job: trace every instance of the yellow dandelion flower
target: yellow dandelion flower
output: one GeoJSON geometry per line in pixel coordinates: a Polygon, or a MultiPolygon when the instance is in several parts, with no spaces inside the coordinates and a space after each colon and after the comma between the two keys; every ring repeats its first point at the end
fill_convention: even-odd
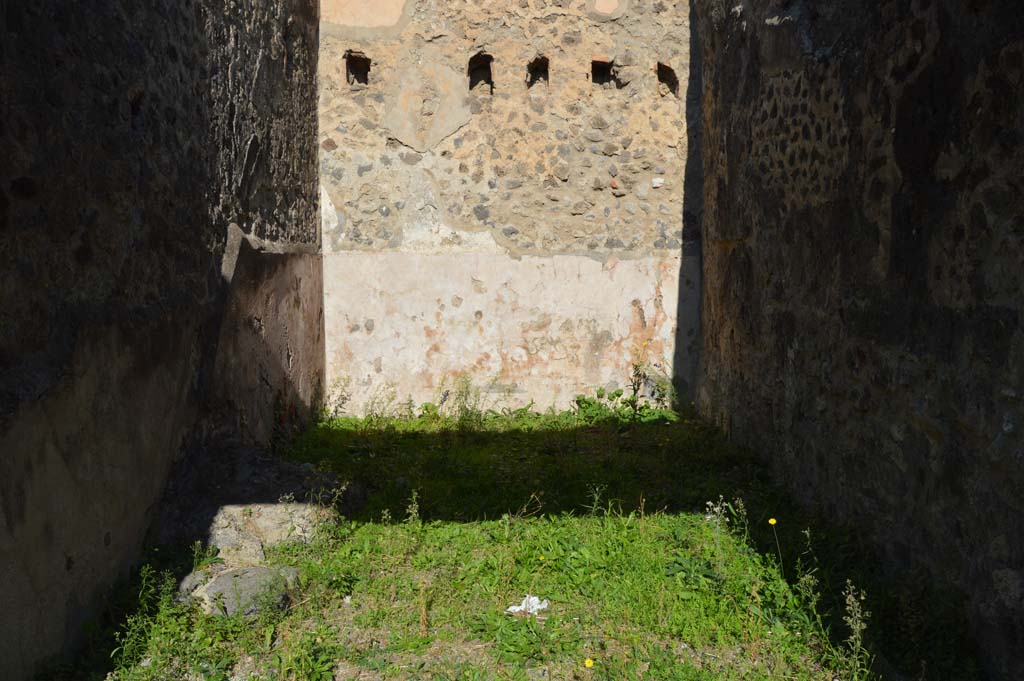
{"type": "Polygon", "coordinates": [[[542,554],[540,555],[539,556],[539,560],[543,561],[545,560],[545,556],[542,554]]]}
{"type": "Polygon", "coordinates": [[[768,520],[769,524],[773,526],[777,524],[777,522],[776,518],[771,518],[768,520]]]}
{"type": "Polygon", "coordinates": [[[594,665],[594,660],[590,658],[587,658],[584,662],[584,666],[588,668],[592,668],[594,665]]]}

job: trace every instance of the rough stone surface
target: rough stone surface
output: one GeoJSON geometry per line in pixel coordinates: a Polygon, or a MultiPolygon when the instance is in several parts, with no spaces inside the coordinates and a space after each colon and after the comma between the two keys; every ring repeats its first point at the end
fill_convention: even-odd
{"type": "Polygon", "coordinates": [[[228,5],[207,1],[69,3],[47,0],[5,3],[0,18],[0,159],[0,570],[0,656],[5,680],[26,678],[44,657],[69,652],[101,596],[134,558],[169,468],[184,442],[233,431],[244,421],[244,437],[259,438],[273,430],[278,413],[301,418],[315,398],[324,344],[314,323],[320,317],[316,175],[314,105],[318,11],[310,0],[256,0],[228,5]],[[246,372],[217,354],[219,348],[250,352],[246,372]],[[235,337],[243,322],[258,330],[243,342],[235,337]]]}
{"type": "Polygon", "coordinates": [[[257,565],[265,559],[265,549],[286,540],[305,541],[311,537],[317,521],[322,515],[323,511],[314,505],[294,502],[279,502],[224,506],[219,509],[210,526],[208,544],[218,550],[218,556],[231,565],[257,565]]]}
{"type": "Polygon", "coordinates": [[[345,515],[358,510],[365,501],[365,493],[351,485],[343,485],[330,474],[319,472],[311,465],[289,462],[261,448],[245,446],[215,448],[201,447],[188,452],[173,468],[149,536],[151,543],[173,550],[186,551],[197,541],[217,548],[224,564],[234,567],[254,565],[263,560],[265,547],[287,540],[306,541],[327,511],[324,505],[331,505],[345,515]]]}
{"type": "Polygon", "coordinates": [[[704,65],[705,263],[701,409],[726,427],[733,438],[769,452],[781,479],[874,538],[896,572],[925,568],[951,600],[964,593],[990,678],[1024,679],[1024,513],[1020,504],[1024,490],[1024,111],[1024,11],[1020,3],[937,0],[735,2],[697,1],[704,65]]]}
{"type": "Polygon", "coordinates": [[[248,616],[255,615],[265,606],[279,606],[286,601],[288,589],[295,585],[299,572],[294,568],[275,568],[257,566],[231,569],[219,573],[207,583],[195,590],[193,595],[206,613],[230,616],[240,614],[248,616]]]}
{"type": "MultiPolygon", "coordinates": [[[[394,139],[419,152],[427,152],[469,122],[472,112],[469,102],[462,94],[465,86],[463,74],[445,65],[429,64],[408,68],[395,76],[395,80],[390,89],[388,108],[381,121],[394,139]],[[429,110],[429,115],[413,116],[409,112],[429,110]]],[[[365,166],[365,171],[356,175],[374,177],[372,163],[365,166]]],[[[383,210],[378,211],[382,219],[391,215],[383,210]]],[[[416,158],[407,154],[403,160],[409,159],[416,158]]]]}
{"type": "Polygon", "coordinates": [[[238,597],[227,603],[228,614],[276,601],[298,574],[292,570],[266,572],[263,566],[267,549],[283,542],[304,542],[310,540],[319,524],[336,509],[346,513],[362,500],[351,485],[340,486],[332,475],[317,472],[311,465],[290,462],[259,448],[239,446],[217,450],[201,449],[190,452],[174,466],[149,537],[150,542],[168,553],[188,553],[198,541],[207,551],[215,551],[217,559],[185,576],[179,584],[179,599],[199,598],[208,611],[224,613],[224,608],[218,607],[217,595],[234,589],[233,580],[241,580],[238,597]],[[269,599],[259,596],[268,581],[275,590],[269,599]],[[276,579],[282,573],[287,579],[276,579]]]}
{"type": "MultiPolygon", "coordinates": [[[[626,380],[633,349],[646,341],[677,336],[689,339],[680,353],[660,341],[648,356],[688,386],[695,371],[696,313],[685,314],[679,334],[677,300],[697,310],[700,260],[682,257],[684,190],[681,171],[688,152],[686,106],[690,32],[688,3],[611,0],[535,0],[507,3],[407,0],[393,26],[374,28],[356,16],[324,9],[321,40],[320,151],[329,388],[344,385],[357,412],[387,392],[419,402],[435,400],[457,374],[539,405],[564,404],[582,390],[626,380]],[[480,53],[491,56],[491,81],[470,86],[469,60],[480,53]],[[350,82],[345,59],[352,52],[372,60],[367,83],[350,82]],[[592,60],[614,61],[614,82],[591,82],[592,60]],[[684,85],[675,93],[658,81],[658,62],[673,69],[684,85]],[[541,57],[548,59],[546,78],[538,71],[531,86],[529,66],[541,57]],[[469,302],[456,309],[455,297],[469,302]]],[[[399,3],[389,3],[387,12],[398,12],[399,3]]]]}

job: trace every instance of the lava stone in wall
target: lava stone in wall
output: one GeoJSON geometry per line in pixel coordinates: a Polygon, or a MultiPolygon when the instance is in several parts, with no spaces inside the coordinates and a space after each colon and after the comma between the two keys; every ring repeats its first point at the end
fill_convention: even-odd
{"type": "Polygon", "coordinates": [[[171,462],[186,442],[260,420],[242,435],[257,438],[269,429],[265,416],[275,399],[309,403],[323,354],[319,291],[315,94],[318,10],[312,0],[260,0],[231,4],[200,0],[5,3],[0,22],[0,430],[0,677],[26,679],[43,659],[71,651],[106,590],[134,559],[171,462]],[[245,347],[262,383],[218,360],[218,346],[245,347]],[[261,326],[252,323],[265,308],[278,312],[261,326]],[[264,260],[239,245],[241,239],[259,252],[275,252],[264,260]],[[307,278],[304,288],[293,281],[298,272],[307,278]],[[231,227],[241,233],[229,249],[231,227]]]}
{"type": "Polygon", "coordinates": [[[1024,679],[1024,423],[1024,103],[1024,12],[1019,3],[918,0],[794,2],[697,2],[704,65],[705,271],[701,409],[726,427],[734,439],[769,452],[775,469],[803,495],[869,534],[896,573],[924,570],[951,602],[964,598],[988,674],[995,679],[1024,679]]]}

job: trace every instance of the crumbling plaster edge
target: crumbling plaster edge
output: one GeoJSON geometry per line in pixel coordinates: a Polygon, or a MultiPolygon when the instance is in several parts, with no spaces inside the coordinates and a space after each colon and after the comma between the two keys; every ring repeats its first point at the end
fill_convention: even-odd
{"type": "Polygon", "coordinates": [[[286,255],[321,255],[321,249],[317,244],[302,242],[290,242],[270,241],[244,232],[238,224],[231,222],[228,226],[226,246],[221,268],[222,277],[228,282],[232,281],[242,241],[246,241],[252,249],[260,253],[286,255]]]}

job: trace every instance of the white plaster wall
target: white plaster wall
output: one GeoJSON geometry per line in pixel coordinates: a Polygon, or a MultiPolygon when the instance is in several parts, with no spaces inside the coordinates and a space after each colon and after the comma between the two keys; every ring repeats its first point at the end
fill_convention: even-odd
{"type": "Polygon", "coordinates": [[[490,407],[517,406],[533,400],[538,408],[568,405],[576,395],[602,385],[611,388],[624,386],[633,359],[644,358],[671,375],[681,258],[665,257],[600,261],[582,256],[516,257],[489,253],[348,252],[324,255],[325,313],[329,389],[346,389],[351,396],[349,411],[363,413],[370,402],[438,401],[442,390],[453,387],[455,377],[466,373],[485,394],[490,407]]]}

